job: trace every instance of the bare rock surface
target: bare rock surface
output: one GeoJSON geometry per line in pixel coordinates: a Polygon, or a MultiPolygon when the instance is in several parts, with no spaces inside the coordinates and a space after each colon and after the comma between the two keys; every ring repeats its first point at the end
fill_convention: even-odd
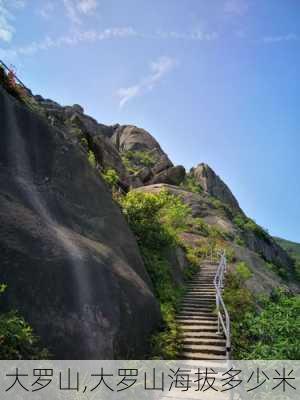
{"type": "Polygon", "coordinates": [[[0,117],[1,135],[0,158],[0,278],[8,287],[0,302],[1,310],[17,308],[57,359],[108,359],[120,357],[143,357],[148,348],[148,339],[151,333],[160,322],[159,306],[152,292],[152,284],[143,264],[136,241],[118,207],[112,200],[111,195],[97,172],[91,168],[83,151],[70,140],[65,132],[52,127],[41,118],[16,101],[0,88],[0,117]]]}
{"type": "Polygon", "coordinates": [[[191,170],[191,175],[195,178],[196,182],[200,184],[207,193],[215,197],[232,208],[235,211],[242,212],[238,202],[226,184],[222,180],[207,164],[201,163],[196,167],[191,170]]]}

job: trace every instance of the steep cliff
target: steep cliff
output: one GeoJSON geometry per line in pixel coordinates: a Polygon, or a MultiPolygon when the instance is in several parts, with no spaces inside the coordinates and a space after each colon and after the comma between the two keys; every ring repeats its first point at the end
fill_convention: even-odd
{"type": "Polygon", "coordinates": [[[135,189],[146,193],[158,193],[164,190],[182,199],[184,203],[190,207],[192,211],[192,224],[188,230],[182,234],[182,240],[189,247],[200,250],[208,251],[209,257],[211,247],[222,249],[226,249],[230,258],[230,263],[232,268],[240,261],[246,261],[254,275],[247,284],[255,293],[269,293],[274,289],[280,286],[289,288],[294,291],[300,290],[294,280],[294,275],[295,271],[293,262],[287,253],[277,244],[273,238],[266,233],[263,237],[257,234],[252,230],[242,229],[236,224],[231,210],[221,203],[215,202],[213,198],[206,193],[193,193],[181,187],[169,185],[160,184],[156,185],[151,185],[135,189]],[[200,228],[196,226],[200,224],[200,228]]]}
{"type": "Polygon", "coordinates": [[[52,354],[58,358],[91,359],[137,356],[142,357],[148,349],[148,337],[161,320],[158,304],[152,292],[152,285],[141,258],[136,241],[118,207],[112,200],[110,192],[98,173],[89,164],[83,149],[72,142],[67,132],[50,126],[44,119],[31,112],[0,88],[0,123],[1,129],[0,172],[0,280],[9,286],[1,301],[1,310],[17,308],[30,323],[52,354]]]}
{"type": "Polygon", "coordinates": [[[205,163],[202,163],[197,166],[191,170],[191,174],[195,179],[196,183],[197,183],[209,194],[220,200],[222,202],[230,207],[235,211],[241,212],[241,210],[238,202],[228,187],[216,173],[205,163]]]}
{"type": "Polygon", "coordinates": [[[157,258],[157,268],[163,268],[169,284],[177,289],[183,283],[185,274],[192,261],[199,263],[214,250],[225,249],[230,257],[231,269],[240,261],[246,261],[253,274],[247,285],[256,293],[270,293],[275,287],[286,286],[295,291],[299,290],[294,280],[295,266],[288,253],[263,229],[244,214],[237,200],[222,179],[206,164],[201,163],[187,174],[183,166],[175,166],[153,136],[145,130],[132,125],[117,125],[106,126],[85,114],[81,105],[62,106],[55,102],[28,93],[24,104],[10,96],[0,86],[0,123],[1,129],[0,168],[0,281],[9,285],[0,305],[1,309],[17,308],[28,320],[49,350],[58,358],[91,358],[142,357],[149,349],[149,340],[152,333],[160,324],[161,318],[157,293],[162,289],[156,280],[160,271],[153,271],[153,265],[143,261],[146,252],[141,251],[141,237],[135,238],[112,195],[123,196],[129,192],[156,193],[166,191],[179,198],[191,209],[190,226],[181,235],[182,246],[170,247],[162,259],[157,258]],[[116,178],[112,192],[102,178],[114,171],[116,178]]]}

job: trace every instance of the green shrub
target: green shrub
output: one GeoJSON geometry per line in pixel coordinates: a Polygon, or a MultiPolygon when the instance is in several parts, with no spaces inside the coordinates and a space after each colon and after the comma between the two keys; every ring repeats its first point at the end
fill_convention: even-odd
{"type": "Polygon", "coordinates": [[[118,173],[113,169],[109,169],[101,173],[102,178],[103,178],[108,185],[113,189],[115,189],[117,186],[120,179],[118,173]]]}
{"type": "Polygon", "coordinates": [[[179,330],[175,317],[178,304],[183,292],[182,288],[176,286],[171,273],[172,267],[169,263],[167,255],[168,251],[180,244],[178,236],[186,227],[186,221],[190,213],[190,209],[184,205],[180,198],[174,196],[163,190],[157,194],[134,191],[120,199],[120,204],[129,224],[137,239],[146,268],[153,284],[154,292],[160,303],[164,326],[162,330],[153,335],[152,340],[152,358],[176,358],[180,347],[179,330]]]}
{"type": "Polygon", "coordinates": [[[276,359],[288,359],[295,360],[300,358],[300,345],[299,341],[300,333],[300,296],[291,296],[279,290],[276,295],[263,302],[260,306],[262,308],[262,312],[253,312],[246,314],[244,319],[245,339],[246,345],[240,351],[239,356],[246,359],[265,359],[269,360],[276,359]]]}
{"type": "Polygon", "coordinates": [[[243,247],[245,246],[245,242],[241,237],[237,236],[235,240],[236,244],[243,247]]]}
{"type": "Polygon", "coordinates": [[[222,202],[218,199],[212,196],[210,196],[209,201],[212,206],[216,209],[220,210],[225,215],[229,218],[232,219],[233,217],[233,212],[231,208],[226,204],[222,202]]]}
{"type": "Polygon", "coordinates": [[[14,71],[10,70],[7,74],[5,70],[0,64],[0,85],[2,85],[6,90],[6,91],[14,97],[23,102],[26,99],[27,95],[25,89],[16,82],[16,77],[14,71]]]}
{"type": "Polygon", "coordinates": [[[176,309],[169,303],[161,303],[161,309],[162,317],[165,324],[165,329],[153,335],[151,339],[152,351],[151,359],[176,359],[182,348],[180,338],[180,330],[178,325],[176,322],[176,309]]]}
{"type": "Polygon", "coordinates": [[[182,187],[186,190],[191,192],[200,194],[204,191],[202,186],[198,183],[196,181],[194,177],[194,176],[187,174],[184,180],[180,185],[182,187]]]}
{"type": "Polygon", "coordinates": [[[226,279],[226,286],[224,292],[224,300],[230,315],[232,331],[232,337],[233,359],[299,359],[300,353],[300,345],[298,340],[300,333],[300,296],[291,296],[280,290],[275,291],[270,297],[265,296],[255,297],[245,285],[246,281],[253,276],[246,263],[241,262],[237,266],[234,272],[228,272],[226,279]]]}
{"type": "Polygon", "coordinates": [[[130,192],[121,199],[121,206],[126,217],[127,217],[129,224],[136,236],[138,241],[148,247],[161,249],[165,246],[171,245],[177,243],[177,234],[183,231],[186,227],[187,219],[190,214],[190,210],[177,196],[170,195],[167,191],[162,191],[158,194],[138,192],[130,192]]]}
{"type": "Polygon", "coordinates": [[[268,269],[275,273],[283,279],[285,280],[288,279],[288,273],[286,269],[279,265],[271,263],[266,261],[266,265],[268,269]]]}
{"type": "Polygon", "coordinates": [[[199,218],[193,218],[190,225],[191,225],[192,231],[193,232],[197,233],[203,236],[208,237],[210,232],[210,227],[207,223],[206,224],[202,218],[198,217],[199,218]]]}
{"type": "Polygon", "coordinates": [[[90,164],[93,168],[96,168],[97,162],[96,163],[96,158],[94,152],[91,150],[89,150],[88,153],[88,160],[90,164]]]}
{"type": "Polygon", "coordinates": [[[151,151],[143,150],[136,151],[130,150],[128,151],[123,152],[122,157],[123,162],[125,166],[130,173],[136,173],[143,167],[148,167],[150,168],[154,166],[156,162],[156,159],[154,155],[151,151]]]}
{"type": "Polygon", "coordinates": [[[238,227],[243,230],[244,230],[244,228],[246,221],[244,216],[240,214],[239,214],[235,216],[233,221],[237,227],[238,227]]]}
{"type": "MultiPolygon", "coordinates": [[[[47,350],[43,349],[38,338],[34,334],[32,329],[16,311],[11,311],[9,312],[0,314],[0,359],[4,360],[6,359],[11,360],[26,359],[24,360],[33,359],[46,359],[50,356],[47,350]]],[[[0,283],[0,294],[6,290],[6,285],[0,283]]]]}
{"type": "Polygon", "coordinates": [[[80,139],[80,143],[87,151],[88,149],[88,142],[86,138],[85,137],[81,137],[80,139]]]}
{"type": "Polygon", "coordinates": [[[237,227],[246,232],[251,232],[261,239],[265,240],[266,242],[270,242],[270,238],[268,232],[260,226],[255,223],[256,222],[251,219],[246,217],[241,214],[239,214],[234,217],[233,221],[237,227]]]}
{"type": "Polygon", "coordinates": [[[296,260],[298,261],[295,261],[294,265],[296,278],[298,280],[300,280],[300,261],[296,260]]]}

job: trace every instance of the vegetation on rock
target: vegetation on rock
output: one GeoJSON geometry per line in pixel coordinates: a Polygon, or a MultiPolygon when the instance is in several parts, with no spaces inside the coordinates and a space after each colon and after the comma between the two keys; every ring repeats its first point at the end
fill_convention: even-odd
{"type": "Polygon", "coordinates": [[[238,228],[245,232],[251,232],[255,234],[258,237],[266,241],[266,242],[270,242],[270,237],[267,231],[256,223],[256,222],[249,218],[241,214],[239,214],[234,217],[233,221],[238,228]]]}
{"type": "Polygon", "coordinates": [[[156,162],[155,156],[154,155],[151,151],[141,150],[137,151],[129,150],[122,153],[122,159],[125,166],[130,173],[134,174],[140,171],[143,167],[147,167],[150,168],[154,166],[156,162]]]}
{"type": "Polygon", "coordinates": [[[109,186],[112,190],[116,190],[118,185],[119,179],[120,181],[118,173],[113,169],[107,169],[101,173],[101,175],[104,180],[109,186]]]}
{"type": "Polygon", "coordinates": [[[14,97],[21,101],[23,101],[26,96],[25,89],[19,85],[17,84],[14,71],[13,70],[9,70],[7,74],[5,70],[0,64],[0,85],[2,85],[7,91],[10,94],[14,97]]]}
{"type": "MultiPolygon", "coordinates": [[[[48,359],[50,356],[47,350],[42,348],[38,337],[34,334],[32,329],[28,323],[21,317],[17,311],[11,311],[6,313],[0,313],[0,359],[5,360],[13,359],[18,360],[23,359],[48,359]]],[[[6,289],[6,285],[0,283],[0,296],[6,289]]]]}
{"type": "MultiPolygon", "coordinates": [[[[186,222],[190,214],[190,210],[178,197],[168,194],[165,190],[158,194],[138,192],[130,192],[119,201],[130,226],[136,237],[148,272],[151,278],[155,293],[160,303],[164,324],[163,330],[153,336],[152,341],[153,356],[158,358],[173,359],[178,355],[180,349],[179,338],[179,332],[175,317],[176,311],[183,291],[182,287],[175,285],[171,271],[172,266],[170,264],[167,257],[168,250],[174,248],[180,244],[178,235],[186,228],[186,222]]],[[[187,272],[185,276],[190,276],[187,272]]]]}
{"type": "Polygon", "coordinates": [[[187,174],[185,177],[184,181],[182,182],[180,186],[184,189],[193,193],[203,193],[203,189],[201,185],[198,183],[196,181],[193,175],[187,174]]]}
{"type": "Polygon", "coordinates": [[[224,300],[228,308],[231,318],[233,359],[299,359],[300,353],[300,346],[299,339],[300,331],[300,296],[293,296],[280,289],[273,292],[270,297],[265,296],[258,299],[254,297],[250,290],[246,288],[245,282],[253,276],[248,266],[244,263],[239,263],[234,271],[228,274],[226,280],[226,286],[224,294],[224,300]]]}
{"type": "Polygon", "coordinates": [[[295,276],[298,281],[300,281],[300,244],[283,239],[278,238],[274,238],[280,246],[287,252],[294,261],[295,276]]]}

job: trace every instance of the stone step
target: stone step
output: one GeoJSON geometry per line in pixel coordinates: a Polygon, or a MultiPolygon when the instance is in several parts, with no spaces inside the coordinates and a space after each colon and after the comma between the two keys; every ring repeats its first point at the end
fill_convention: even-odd
{"type": "Polygon", "coordinates": [[[209,312],[212,313],[216,307],[215,302],[207,303],[199,302],[192,301],[192,302],[181,303],[181,308],[178,310],[180,311],[183,309],[187,308],[198,310],[205,310],[205,312],[209,312]]]}
{"type": "MultiPolygon", "coordinates": [[[[198,294],[196,295],[191,295],[191,300],[196,301],[208,302],[215,301],[215,296],[209,296],[202,294],[203,295],[199,294],[198,294]],[[198,300],[198,299],[200,295],[201,300],[198,300]]],[[[187,301],[190,299],[186,300],[187,301]]]]}
{"type": "Polygon", "coordinates": [[[210,332],[181,332],[181,336],[183,339],[187,338],[191,339],[198,338],[198,339],[202,338],[206,339],[205,338],[218,340],[222,339],[226,340],[225,339],[223,334],[214,333],[210,332]]]}
{"type": "Polygon", "coordinates": [[[201,326],[215,326],[216,328],[214,329],[217,329],[218,324],[217,326],[217,321],[204,319],[202,320],[199,319],[199,320],[185,318],[181,318],[176,320],[180,325],[181,326],[186,325],[201,326]]]}
{"type": "Polygon", "coordinates": [[[177,320],[192,320],[201,323],[201,321],[211,321],[217,323],[217,321],[218,321],[216,316],[208,315],[191,315],[193,316],[183,313],[179,314],[181,315],[177,314],[176,319],[177,320]]]}
{"type": "Polygon", "coordinates": [[[190,291],[186,292],[184,296],[184,297],[191,296],[195,297],[197,296],[201,297],[205,296],[210,297],[215,297],[216,292],[213,290],[208,291],[204,289],[200,289],[198,292],[190,291]]]}
{"type": "Polygon", "coordinates": [[[207,290],[205,291],[214,291],[216,290],[214,286],[203,286],[199,284],[200,285],[193,285],[189,287],[186,288],[186,291],[192,291],[196,290],[200,291],[199,290],[203,291],[207,290]]]}
{"type": "Polygon", "coordinates": [[[211,312],[216,308],[216,304],[215,301],[211,302],[205,302],[197,300],[194,300],[190,299],[192,300],[187,300],[182,303],[181,306],[180,310],[182,310],[182,308],[194,308],[198,310],[201,309],[207,309],[207,311],[211,312]]]}
{"type": "Polygon", "coordinates": [[[206,298],[211,299],[211,298],[215,299],[216,298],[216,294],[214,293],[209,294],[205,293],[187,293],[183,298],[183,300],[193,299],[197,299],[202,300],[200,299],[206,298]]]}
{"type": "Polygon", "coordinates": [[[217,321],[217,317],[212,315],[211,313],[202,313],[196,312],[198,313],[183,312],[181,312],[177,314],[177,318],[179,319],[186,318],[198,320],[205,319],[217,321]]]}
{"type": "Polygon", "coordinates": [[[186,332],[208,332],[217,333],[217,326],[212,326],[206,325],[208,326],[192,325],[180,325],[180,327],[181,331],[186,332]]]}
{"type": "Polygon", "coordinates": [[[202,301],[199,301],[195,299],[196,300],[187,300],[181,303],[181,306],[184,307],[190,307],[190,306],[198,308],[205,308],[209,310],[212,310],[215,306],[215,301],[210,301],[206,302],[202,301]]]}
{"type": "Polygon", "coordinates": [[[195,353],[205,353],[211,355],[221,355],[225,356],[226,354],[226,350],[225,346],[211,345],[185,345],[183,346],[183,350],[184,352],[195,353]]]}
{"type": "Polygon", "coordinates": [[[184,307],[186,308],[182,308],[178,314],[179,315],[186,315],[190,314],[197,315],[203,314],[210,315],[215,315],[214,312],[214,308],[205,308],[197,307],[199,308],[188,307],[184,307]]]}
{"type": "Polygon", "coordinates": [[[215,299],[216,296],[215,293],[207,294],[209,293],[201,293],[197,294],[193,293],[188,293],[182,298],[184,299],[188,298],[199,299],[215,299]]]}
{"type": "Polygon", "coordinates": [[[198,282],[191,283],[186,285],[187,288],[192,288],[196,286],[203,287],[203,285],[210,286],[214,288],[214,284],[212,280],[211,282],[206,283],[198,282]]]}
{"type": "Polygon", "coordinates": [[[191,285],[187,285],[187,288],[190,289],[197,287],[204,287],[201,285],[211,285],[211,287],[214,287],[214,285],[213,281],[199,281],[201,282],[196,282],[191,285]]]}
{"type": "Polygon", "coordinates": [[[206,295],[204,294],[212,295],[216,293],[216,291],[212,289],[210,289],[199,287],[201,288],[197,288],[189,289],[189,290],[185,292],[185,296],[188,295],[206,295]]]}
{"type": "Polygon", "coordinates": [[[196,306],[212,306],[216,304],[215,299],[209,300],[202,300],[200,301],[196,299],[192,299],[190,300],[186,300],[182,302],[182,306],[191,306],[189,305],[196,306]]]}
{"type": "Polygon", "coordinates": [[[177,314],[177,318],[180,319],[193,319],[198,320],[203,319],[208,320],[217,321],[217,318],[211,314],[207,313],[203,313],[197,312],[199,313],[187,312],[184,312],[177,314]]]}
{"type": "Polygon", "coordinates": [[[214,321],[217,321],[217,318],[210,313],[202,313],[198,312],[198,313],[189,312],[190,311],[186,312],[178,313],[177,316],[178,319],[193,319],[198,320],[202,319],[214,321]]]}
{"type": "Polygon", "coordinates": [[[211,296],[215,296],[216,292],[212,290],[209,292],[204,288],[195,288],[197,289],[190,290],[186,292],[185,292],[184,296],[206,296],[204,295],[211,296]]]}
{"type": "MultiPolygon", "coordinates": [[[[215,287],[213,283],[209,283],[211,284],[197,284],[197,288],[198,287],[202,288],[215,289],[215,287]]],[[[195,287],[195,285],[191,285],[190,287],[191,289],[195,287]]]]}
{"type": "Polygon", "coordinates": [[[208,315],[212,316],[216,316],[216,314],[214,312],[214,308],[201,308],[201,306],[197,306],[199,307],[188,307],[182,308],[178,314],[186,314],[191,313],[195,315],[205,314],[208,315]]]}
{"type": "Polygon", "coordinates": [[[204,292],[208,292],[215,293],[216,290],[215,287],[204,287],[200,285],[198,286],[199,285],[195,285],[191,286],[192,287],[186,289],[187,292],[193,289],[197,289],[202,291],[204,292]]]}
{"type": "Polygon", "coordinates": [[[192,360],[226,360],[226,359],[225,355],[220,355],[203,353],[199,352],[198,353],[186,351],[183,351],[180,356],[179,358],[181,359],[192,360]]]}
{"type": "Polygon", "coordinates": [[[201,283],[205,281],[206,283],[206,281],[212,283],[214,282],[214,278],[212,277],[200,277],[202,278],[197,278],[197,279],[190,282],[191,283],[201,283]]]}
{"type": "Polygon", "coordinates": [[[207,345],[212,346],[217,345],[222,346],[225,348],[226,343],[225,339],[207,338],[191,338],[187,337],[182,339],[182,343],[184,346],[187,345],[207,345]]]}
{"type": "Polygon", "coordinates": [[[186,298],[183,299],[182,303],[187,302],[208,303],[206,302],[216,302],[216,296],[208,296],[202,295],[204,296],[190,296],[186,298]]]}

